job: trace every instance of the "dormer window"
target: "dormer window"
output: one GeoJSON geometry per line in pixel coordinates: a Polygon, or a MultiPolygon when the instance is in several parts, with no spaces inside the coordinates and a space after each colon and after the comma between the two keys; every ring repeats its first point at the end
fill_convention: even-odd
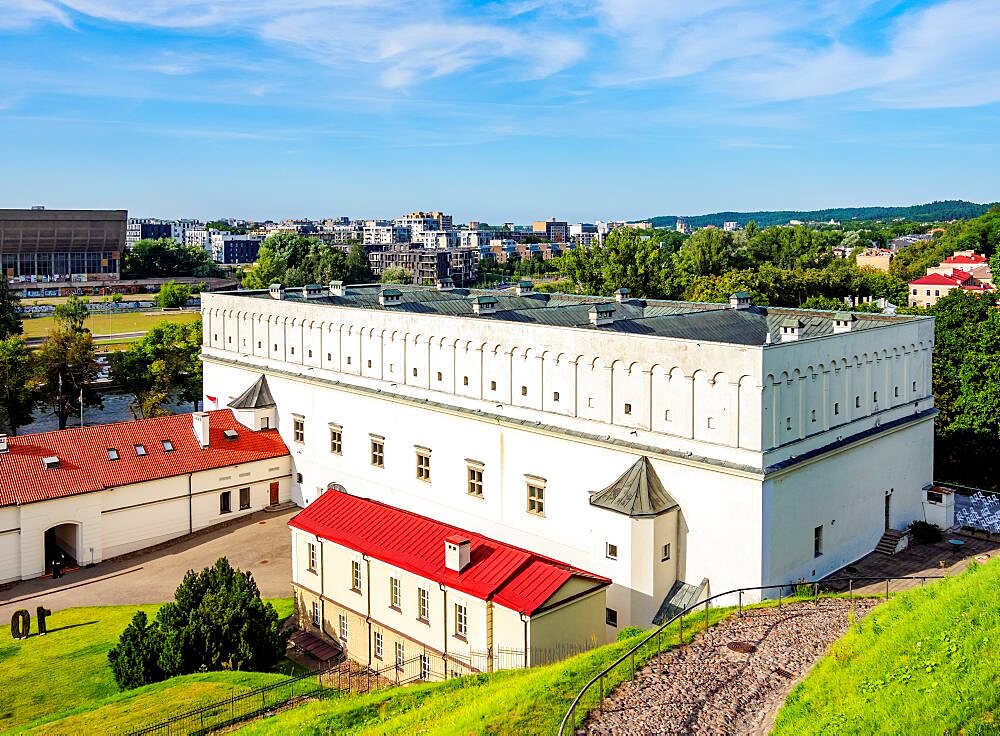
{"type": "Polygon", "coordinates": [[[136,455],[140,457],[147,455],[147,451],[143,444],[135,444],[135,449],[136,455]]]}
{"type": "Polygon", "coordinates": [[[238,438],[238,434],[236,430],[232,429],[228,429],[224,431],[225,440],[233,441],[238,438]]]}
{"type": "Polygon", "coordinates": [[[119,459],[119,454],[116,448],[108,448],[107,453],[109,461],[111,461],[119,459]]]}
{"type": "Polygon", "coordinates": [[[61,467],[59,458],[56,456],[49,456],[43,458],[43,464],[46,470],[58,469],[61,467]]]}
{"type": "Polygon", "coordinates": [[[167,439],[162,440],[162,445],[164,452],[171,452],[175,449],[170,439],[167,439]]]}

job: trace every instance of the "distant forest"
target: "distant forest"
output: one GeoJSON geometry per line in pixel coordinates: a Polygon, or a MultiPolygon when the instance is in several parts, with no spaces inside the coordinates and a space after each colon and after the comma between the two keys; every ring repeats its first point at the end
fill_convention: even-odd
{"type": "MultiPolygon", "coordinates": [[[[839,222],[853,221],[887,221],[903,219],[913,222],[934,222],[961,219],[971,219],[984,215],[993,204],[980,204],[959,200],[948,200],[919,205],[900,207],[870,207],[836,208],[812,211],[769,211],[747,212],[723,212],[685,217],[689,225],[694,228],[712,225],[722,227],[724,222],[736,221],[742,228],[752,219],[760,227],[786,224],[791,220],[823,222],[833,219],[839,222]]],[[[667,215],[648,218],[655,227],[675,228],[678,215],[667,215]]]]}

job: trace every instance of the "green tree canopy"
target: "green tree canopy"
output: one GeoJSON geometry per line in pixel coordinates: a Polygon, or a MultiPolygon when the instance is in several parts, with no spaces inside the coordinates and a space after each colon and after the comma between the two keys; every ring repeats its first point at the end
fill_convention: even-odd
{"type": "Polygon", "coordinates": [[[37,388],[34,378],[36,370],[34,356],[21,336],[14,335],[0,340],[0,426],[4,432],[15,436],[20,426],[30,423],[34,409],[38,401],[37,388]]]}
{"type": "Polygon", "coordinates": [[[253,266],[245,275],[243,281],[243,286],[248,289],[265,289],[274,283],[283,283],[288,266],[284,256],[280,255],[265,241],[260,247],[257,260],[253,266]]]}
{"type": "Polygon", "coordinates": [[[85,321],[89,314],[89,310],[86,302],[82,299],[74,295],[69,297],[67,301],[61,304],[56,305],[54,312],[54,318],[57,324],[63,328],[72,332],[81,332],[85,330],[85,321]]]}
{"type": "Polygon", "coordinates": [[[0,339],[22,334],[23,330],[20,314],[16,311],[20,304],[20,299],[17,292],[11,289],[5,277],[0,277],[0,339]]]}
{"type": "Polygon", "coordinates": [[[161,288],[157,295],[157,302],[161,308],[174,308],[183,307],[192,294],[192,288],[188,285],[169,281],[161,286],[161,288]]]}
{"type": "Polygon", "coordinates": [[[209,276],[218,274],[218,268],[207,251],[203,247],[183,245],[170,238],[139,240],[126,249],[122,262],[122,276],[131,278],[185,276],[209,276]]]}
{"type": "Polygon", "coordinates": [[[202,364],[200,359],[202,336],[202,325],[200,321],[188,324],[165,322],[154,327],[140,340],[133,343],[125,350],[112,355],[111,375],[114,382],[135,397],[133,411],[137,417],[154,417],[171,413],[164,407],[175,400],[194,404],[201,398],[202,376],[202,364]]]}
{"type": "Polygon", "coordinates": [[[165,679],[165,675],[159,661],[163,648],[163,639],[158,622],[149,623],[145,612],[137,610],[131,622],[122,633],[118,642],[108,653],[108,660],[119,689],[123,691],[165,679]]]}
{"type": "Polygon", "coordinates": [[[80,399],[82,394],[84,406],[104,407],[100,395],[93,387],[99,371],[92,335],[85,331],[76,331],[60,326],[51,332],[36,354],[36,383],[41,401],[52,409],[58,419],[60,429],[65,429],[70,415],[80,412],[81,408],[80,399]]]}
{"type": "Polygon", "coordinates": [[[380,279],[380,283],[387,284],[411,284],[413,281],[413,273],[407,269],[400,267],[390,267],[383,270],[380,279]]]}
{"type": "Polygon", "coordinates": [[[564,275],[578,285],[582,292],[601,295],[609,295],[620,288],[628,288],[634,298],[661,298],[670,294],[670,255],[661,242],[633,228],[618,228],[607,235],[603,241],[588,248],[580,247],[567,251],[560,257],[558,267],[564,275]]]}
{"type": "Polygon", "coordinates": [[[348,273],[347,281],[350,283],[371,283],[373,276],[367,252],[363,244],[359,243],[354,243],[351,247],[348,255],[346,264],[348,273]]]}

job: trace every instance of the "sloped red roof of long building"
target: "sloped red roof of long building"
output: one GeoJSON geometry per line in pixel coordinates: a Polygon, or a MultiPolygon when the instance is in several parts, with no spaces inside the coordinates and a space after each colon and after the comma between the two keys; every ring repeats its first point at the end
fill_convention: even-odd
{"type": "Polygon", "coordinates": [[[184,414],[12,437],[8,439],[9,451],[0,455],[0,506],[30,503],[288,455],[288,450],[276,430],[253,431],[237,422],[229,409],[208,412],[210,416],[209,447],[201,448],[194,434],[191,414],[184,414]],[[47,470],[42,459],[51,456],[59,457],[59,468],[47,470]],[[237,438],[229,441],[223,433],[228,429],[236,430],[237,438]],[[110,460],[107,453],[111,447],[118,452],[118,460],[110,460]],[[142,444],[147,455],[138,456],[134,446],[142,444]],[[174,449],[169,452],[164,449],[162,440],[169,440],[174,449]]]}
{"type": "Polygon", "coordinates": [[[574,577],[582,577],[600,584],[610,584],[611,580],[511,545],[375,501],[332,490],[325,493],[289,521],[290,526],[363,553],[394,566],[484,600],[493,600],[506,607],[530,616],[543,606],[561,586],[574,577]],[[445,540],[456,535],[470,540],[470,562],[460,573],[445,567],[445,540]]]}

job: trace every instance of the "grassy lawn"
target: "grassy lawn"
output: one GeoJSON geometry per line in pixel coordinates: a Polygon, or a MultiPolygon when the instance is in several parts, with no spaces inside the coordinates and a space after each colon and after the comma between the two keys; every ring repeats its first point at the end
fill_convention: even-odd
{"type": "MultiPolygon", "coordinates": [[[[38,305],[56,305],[65,303],[70,299],[69,295],[59,297],[21,297],[21,304],[25,306],[38,305]]],[[[128,302],[136,301],[145,302],[155,302],[157,297],[156,293],[141,293],[137,294],[126,294],[122,295],[122,300],[128,302]]],[[[91,303],[98,303],[104,301],[104,294],[97,296],[89,296],[91,303]]]]}
{"type": "MultiPolygon", "coordinates": [[[[0,631],[0,731],[46,725],[38,731],[42,733],[88,733],[109,732],[120,726],[146,725],[159,719],[231,695],[234,689],[252,688],[286,676],[268,673],[208,673],[179,678],[120,694],[107,662],[107,654],[136,611],[142,609],[152,617],[159,605],[66,608],[48,618],[49,633],[44,638],[34,634],[25,640],[12,640],[8,626],[0,631]]],[[[291,615],[291,598],[272,601],[281,617],[291,615]]],[[[34,611],[30,609],[33,633],[37,631],[34,611]]],[[[292,663],[285,662],[285,672],[292,663]]]]}
{"type": "Polygon", "coordinates": [[[906,591],[873,611],[849,631],[786,700],[773,732],[776,736],[814,734],[895,734],[946,733],[969,736],[1000,733],[1000,659],[994,651],[1000,642],[1000,563],[993,561],[931,585],[906,591]]]}
{"type": "MultiPolygon", "coordinates": [[[[200,312],[166,312],[153,314],[136,312],[106,315],[92,315],[87,318],[85,325],[94,334],[112,334],[134,332],[146,332],[156,325],[165,321],[183,323],[190,323],[200,319],[200,312]]],[[[23,320],[24,337],[44,337],[54,326],[54,317],[37,317],[23,320]]]]}

